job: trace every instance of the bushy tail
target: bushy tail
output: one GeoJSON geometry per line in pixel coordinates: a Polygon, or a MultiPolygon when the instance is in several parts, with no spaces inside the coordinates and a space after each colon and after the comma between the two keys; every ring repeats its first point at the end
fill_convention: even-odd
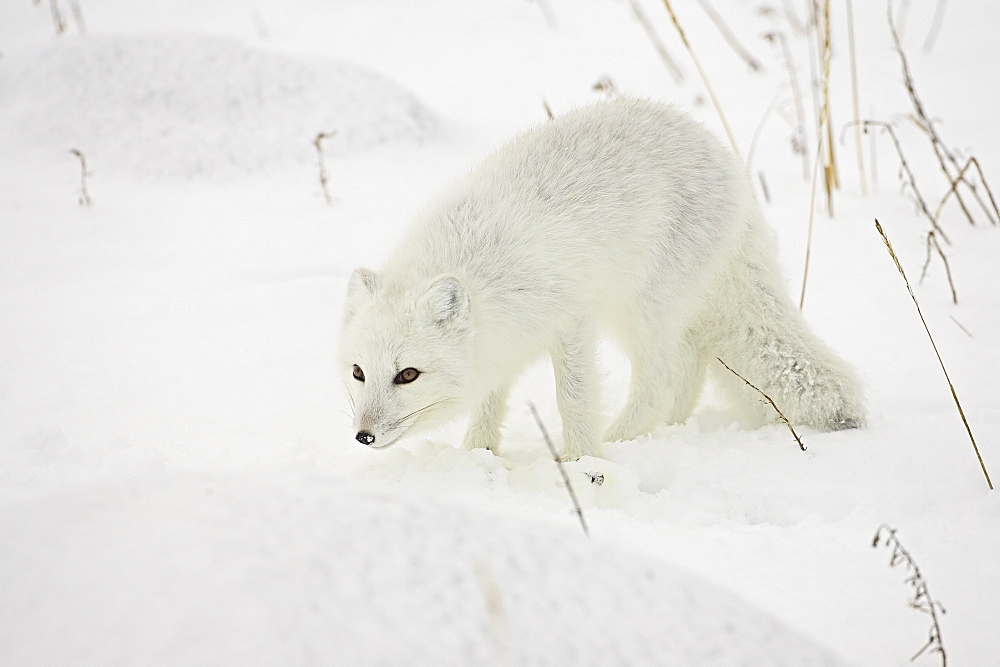
{"type": "MultiPolygon", "coordinates": [[[[865,402],[861,384],[853,369],[812,332],[782,286],[772,259],[775,255],[771,240],[762,229],[751,230],[740,267],[725,278],[720,289],[722,307],[711,314],[716,334],[705,352],[718,357],[770,397],[793,425],[806,425],[825,430],[862,427],[866,420],[865,402]]],[[[765,423],[774,421],[777,416],[755,391],[713,359],[708,359],[709,367],[723,392],[756,422],[765,423]]]]}

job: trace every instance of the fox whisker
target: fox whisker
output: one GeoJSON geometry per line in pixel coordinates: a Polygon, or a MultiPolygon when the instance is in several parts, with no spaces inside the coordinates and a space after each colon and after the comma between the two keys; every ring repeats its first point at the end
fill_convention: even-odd
{"type": "Polygon", "coordinates": [[[355,403],[352,396],[348,385],[346,381],[341,378],[345,388],[351,409],[351,418],[353,419],[356,412],[355,403]]]}
{"type": "Polygon", "coordinates": [[[398,419],[389,426],[390,430],[398,427],[404,422],[412,417],[415,417],[411,423],[407,425],[407,429],[429,410],[443,403],[452,401],[455,399],[446,398],[433,402],[398,419]]]}

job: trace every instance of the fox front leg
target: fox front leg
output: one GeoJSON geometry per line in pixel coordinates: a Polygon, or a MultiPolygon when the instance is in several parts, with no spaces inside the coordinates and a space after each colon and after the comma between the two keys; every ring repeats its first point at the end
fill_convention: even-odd
{"type": "Polygon", "coordinates": [[[497,454],[501,437],[501,428],[507,409],[507,399],[509,388],[505,386],[490,393],[475,409],[471,417],[464,439],[464,447],[470,449],[485,448],[497,454]]]}

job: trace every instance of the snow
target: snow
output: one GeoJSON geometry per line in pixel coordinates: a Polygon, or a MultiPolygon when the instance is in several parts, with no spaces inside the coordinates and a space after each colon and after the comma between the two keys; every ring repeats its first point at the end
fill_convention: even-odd
{"type": "Polygon", "coordinates": [[[102,484],[51,496],[5,515],[1,527],[9,543],[3,554],[3,589],[14,592],[4,603],[15,612],[3,620],[5,663],[80,662],[95,664],[223,662],[277,664],[337,661],[342,664],[407,663],[611,664],[626,661],[707,664],[759,663],[779,657],[788,664],[838,665],[834,655],[794,633],[757,608],[701,580],[625,550],[592,544],[565,526],[511,520],[406,493],[298,472],[266,475],[177,474],[102,484]]]}
{"type": "MultiPolygon", "coordinates": [[[[941,617],[943,643],[953,664],[992,664],[999,654],[1000,502],[989,490],[913,304],[872,223],[878,216],[910,278],[990,472],[1000,482],[1000,414],[994,394],[1000,363],[997,231],[982,218],[972,227],[952,203],[941,218],[959,302],[953,305],[939,260],[920,281],[928,225],[899,186],[896,157],[886,136],[862,141],[868,172],[875,147],[877,183],[861,196],[850,129],[837,147],[840,181],[833,218],[817,211],[804,313],[819,333],[859,369],[869,388],[872,416],[868,429],[828,434],[802,429],[804,454],[781,425],[749,431],[708,396],[691,420],[566,465],[592,534],[586,539],[526,404],[532,400],[552,432],[559,432],[549,368],[532,367],[514,392],[502,455],[459,450],[461,425],[376,453],[353,441],[334,353],[346,278],[357,265],[378,267],[410,218],[441,188],[510,135],[545,119],[543,98],[556,114],[600,97],[591,84],[609,74],[622,91],[674,102],[723,136],[721,124],[659,2],[640,2],[687,76],[675,84],[623,0],[547,0],[556,22],[551,28],[537,3],[520,0],[248,3],[206,0],[137,5],[116,0],[80,1],[88,33],[54,36],[46,5],[0,4],[0,603],[0,660],[3,664],[253,662],[266,663],[905,664],[926,639],[930,619],[906,607],[911,590],[870,538],[883,521],[894,525],[947,614],[941,617]],[[335,204],[324,205],[311,140],[333,130],[323,147],[335,204]],[[79,167],[71,147],[87,154],[93,207],[78,207],[79,167]]],[[[790,291],[800,290],[811,186],[790,146],[794,113],[781,53],[758,36],[778,29],[789,39],[810,119],[808,41],[789,26],[784,6],[716,0],[714,5],[766,70],[751,74],[694,4],[673,3],[711,79],[744,156],[772,101],[782,102],[761,127],[752,164],[769,186],[765,212],[777,231],[790,291]]],[[[943,136],[997,179],[1000,136],[993,130],[996,3],[949,3],[933,51],[920,51],[937,3],[912,2],[901,32],[918,91],[943,136]]],[[[854,3],[861,115],[895,123],[921,190],[934,207],[947,188],[924,137],[905,117],[911,112],[881,3],[854,3]]],[[[834,3],[833,113],[837,129],[851,116],[844,8],[834,3]]],[[[611,346],[602,349],[607,415],[623,402],[628,362],[611,346]]]]}

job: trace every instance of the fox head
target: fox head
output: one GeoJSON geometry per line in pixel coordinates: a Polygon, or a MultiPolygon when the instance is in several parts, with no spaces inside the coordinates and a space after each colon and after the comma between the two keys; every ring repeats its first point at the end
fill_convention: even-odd
{"type": "Polygon", "coordinates": [[[405,284],[400,281],[389,281],[366,269],[358,269],[352,274],[348,286],[341,343],[341,368],[354,411],[354,430],[358,441],[372,448],[389,447],[405,434],[413,434],[441,424],[458,416],[468,389],[472,334],[471,307],[467,293],[456,277],[447,273],[422,284],[405,284]]]}

